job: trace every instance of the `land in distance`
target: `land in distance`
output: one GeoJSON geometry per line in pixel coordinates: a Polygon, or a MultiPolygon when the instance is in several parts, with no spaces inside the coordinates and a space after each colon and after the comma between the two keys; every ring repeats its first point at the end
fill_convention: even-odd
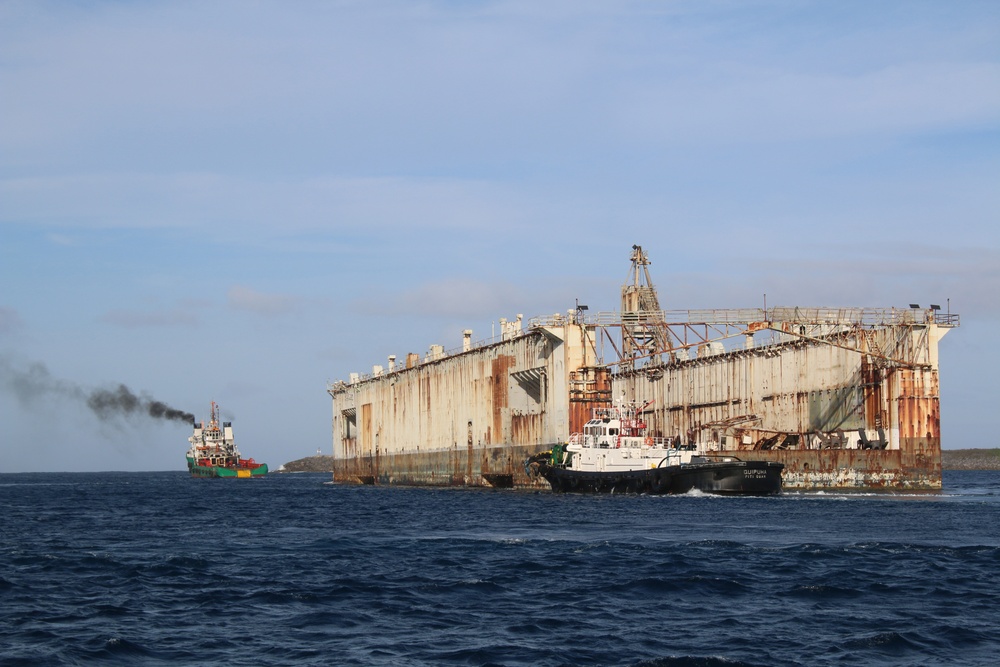
{"type": "Polygon", "coordinates": [[[1000,449],[996,448],[989,449],[985,448],[971,448],[967,449],[942,449],[942,468],[948,470],[1000,470],[1000,449]]]}
{"type": "Polygon", "coordinates": [[[333,457],[324,455],[316,455],[296,460],[284,464],[277,472],[333,472],[333,457]]]}

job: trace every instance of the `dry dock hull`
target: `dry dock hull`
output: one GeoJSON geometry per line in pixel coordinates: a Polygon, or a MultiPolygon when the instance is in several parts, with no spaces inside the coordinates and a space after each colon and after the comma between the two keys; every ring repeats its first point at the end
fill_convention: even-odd
{"type": "Polygon", "coordinates": [[[524,468],[524,461],[539,450],[539,446],[496,445],[487,447],[459,448],[429,452],[416,452],[334,459],[333,482],[352,484],[370,484],[412,486],[458,486],[531,489],[548,489],[548,484],[541,478],[528,476],[524,468]]]}
{"type": "MultiPolygon", "coordinates": [[[[419,486],[459,486],[534,489],[549,489],[549,484],[542,478],[529,476],[524,469],[524,461],[549,445],[461,448],[437,451],[335,459],[333,479],[338,483],[419,486]]],[[[941,472],[940,453],[932,449],[913,460],[913,454],[894,450],[808,450],[756,451],[736,450],[720,453],[742,458],[776,462],[783,465],[782,484],[784,491],[936,491],[941,489],[941,472]]]]}
{"type": "Polygon", "coordinates": [[[621,286],[620,311],[591,312],[584,306],[529,319],[500,320],[500,335],[474,343],[472,329],[463,331],[463,347],[447,350],[436,343],[423,355],[410,351],[402,364],[390,354],[387,367],[372,365],[370,373],[354,373],[327,386],[332,402],[332,445],[341,481],[388,483],[535,486],[520,469],[525,458],[582,434],[593,410],[620,404],[638,407],[637,424],[663,446],[698,445],[709,453],[782,463],[785,490],[844,490],[931,491],[941,489],[939,341],[960,322],[957,314],[942,312],[939,305],[877,308],[789,306],[663,311],[648,271],[649,258],[640,245],[632,245],[630,280],[621,286]]]}
{"type": "MultiPolygon", "coordinates": [[[[784,464],[783,485],[785,490],[815,491],[824,490],[851,491],[938,491],[942,488],[940,448],[928,447],[916,451],[890,450],[859,450],[853,449],[752,451],[753,459],[774,461],[784,464]]],[[[739,450],[721,453],[747,458],[751,452],[739,450]]]]}

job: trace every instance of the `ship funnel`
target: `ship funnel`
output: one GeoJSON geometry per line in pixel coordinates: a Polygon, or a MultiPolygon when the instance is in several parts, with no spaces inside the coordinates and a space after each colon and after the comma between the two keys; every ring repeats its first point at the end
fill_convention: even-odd
{"type": "Polygon", "coordinates": [[[463,331],[463,351],[467,352],[471,350],[471,339],[473,332],[470,328],[463,331]]]}

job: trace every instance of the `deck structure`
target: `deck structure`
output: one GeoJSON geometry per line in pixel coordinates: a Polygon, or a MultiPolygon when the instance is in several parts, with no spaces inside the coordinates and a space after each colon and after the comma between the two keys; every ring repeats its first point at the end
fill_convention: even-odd
{"type": "Polygon", "coordinates": [[[523,460],[579,432],[595,407],[610,406],[613,397],[646,406],[643,416],[656,436],[675,438],[678,444],[784,463],[785,489],[894,490],[932,490],[941,488],[939,340],[959,323],[959,316],[934,306],[878,309],[785,307],[680,311],[660,311],[658,294],[649,277],[647,254],[633,246],[631,282],[623,287],[620,312],[591,314],[578,307],[558,315],[501,322],[501,336],[474,344],[467,329],[461,349],[446,352],[442,346],[432,346],[425,355],[408,354],[404,364],[389,356],[388,365],[332,383],[334,480],[351,483],[545,487],[524,472],[523,460]]]}

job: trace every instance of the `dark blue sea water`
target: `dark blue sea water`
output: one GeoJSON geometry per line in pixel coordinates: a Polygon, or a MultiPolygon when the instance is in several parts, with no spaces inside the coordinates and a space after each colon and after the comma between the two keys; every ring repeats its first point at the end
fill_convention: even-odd
{"type": "Polygon", "coordinates": [[[945,492],[933,495],[787,495],[771,498],[579,496],[508,491],[355,487],[328,484],[328,475],[271,475],[261,480],[198,480],[172,473],[0,474],[0,665],[585,665],[645,667],[759,665],[995,665],[1000,657],[1000,472],[945,472],[945,492]]]}

